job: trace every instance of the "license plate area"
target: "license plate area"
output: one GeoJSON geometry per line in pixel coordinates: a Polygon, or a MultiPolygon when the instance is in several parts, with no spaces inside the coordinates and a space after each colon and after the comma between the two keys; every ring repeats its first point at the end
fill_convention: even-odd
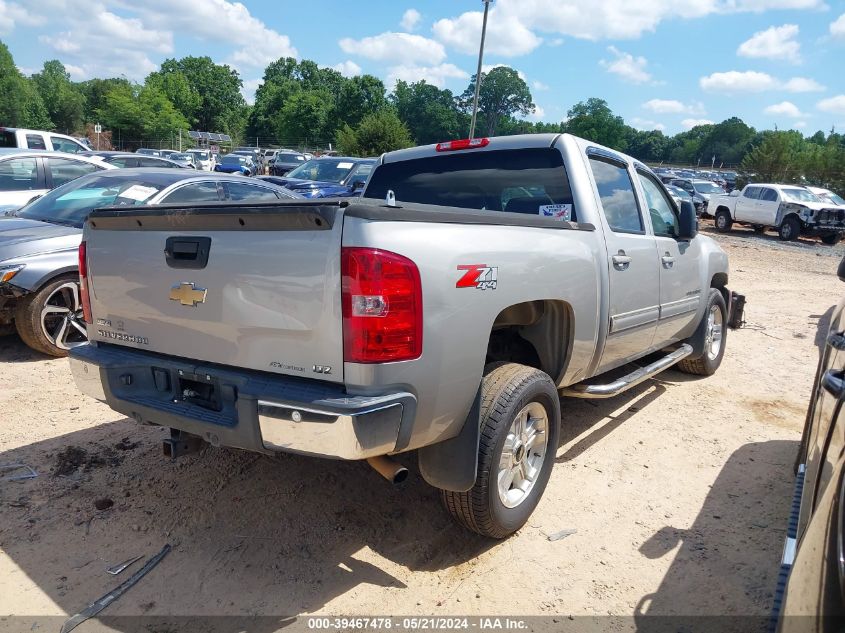
{"type": "Polygon", "coordinates": [[[206,409],[219,412],[223,409],[219,383],[216,379],[208,375],[199,375],[180,372],[178,378],[178,398],[184,402],[206,409]]]}

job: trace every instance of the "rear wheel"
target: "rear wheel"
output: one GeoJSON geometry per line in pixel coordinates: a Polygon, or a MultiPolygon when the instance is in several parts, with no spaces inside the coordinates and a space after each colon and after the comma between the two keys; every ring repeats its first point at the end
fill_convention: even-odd
{"type": "Polygon", "coordinates": [[[539,502],[547,483],[553,466],[559,438],[560,406],[558,394],[554,384],[548,375],[537,369],[513,363],[494,365],[482,379],[481,432],[476,483],[468,492],[441,491],[444,506],[457,522],[469,529],[485,536],[499,539],[507,537],[523,526],[539,502]]]}
{"type": "Polygon", "coordinates": [[[728,211],[721,209],[716,212],[714,222],[716,230],[720,232],[725,233],[730,231],[733,223],[730,215],[728,211]]]}
{"type": "Polygon", "coordinates": [[[78,277],[74,275],[63,275],[49,282],[39,290],[24,297],[18,304],[15,317],[15,324],[20,337],[30,348],[48,355],[58,357],[66,356],[71,348],[87,343],[87,331],[80,300],[78,277]]]}
{"type": "Polygon", "coordinates": [[[779,228],[778,231],[779,236],[782,241],[792,241],[797,240],[800,234],[801,226],[800,221],[794,216],[789,216],[784,219],[779,228]]]}
{"type": "Polygon", "coordinates": [[[714,374],[721,364],[724,355],[726,338],[727,310],[724,298],[718,289],[711,287],[706,310],[704,316],[695,333],[687,342],[691,344],[694,350],[693,355],[682,360],[677,365],[678,369],[688,374],[708,376],[714,374]]]}

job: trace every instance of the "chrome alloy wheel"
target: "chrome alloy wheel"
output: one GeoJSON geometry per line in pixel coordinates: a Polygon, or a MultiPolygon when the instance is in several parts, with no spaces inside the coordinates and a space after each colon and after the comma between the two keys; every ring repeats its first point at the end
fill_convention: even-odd
{"type": "Polygon", "coordinates": [[[77,283],[69,281],[56,288],[47,299],[41,311],[41,325],[42,331],[50,343],[61,349],[66,350],[87,343],[88,338],[79,295],[79,287],[77,283]]]}
{"type": "Polygon", "coordinates": [[[545,408],[537,402],[531,402],[520,410],[513,422],[506,437],[499,462],[498,483],[498,491],[501,502],[506,508],[515,508],[527,498],[539,477],[547,449],[548,427],[548,418],[545,408]]]}
{"type": "Polygon", "coordinates": [[[707,326],[705,338],[705,349],[708,357],[711,361],[717,358],[721,350],[723,335],[723,319],[722,312],[717,304],[710,307],[708,315],[707,326]]]}

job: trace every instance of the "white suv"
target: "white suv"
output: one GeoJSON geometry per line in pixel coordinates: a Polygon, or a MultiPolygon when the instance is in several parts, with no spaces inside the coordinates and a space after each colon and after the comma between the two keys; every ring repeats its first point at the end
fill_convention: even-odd
{"type": "Polygon", "coordinates": [[[72,137],[51,132],[16,128],[8,128],[2,127],[0,131],[0,147],[54,151],[69,153],[89,152],[90,149],[72,137]]]}

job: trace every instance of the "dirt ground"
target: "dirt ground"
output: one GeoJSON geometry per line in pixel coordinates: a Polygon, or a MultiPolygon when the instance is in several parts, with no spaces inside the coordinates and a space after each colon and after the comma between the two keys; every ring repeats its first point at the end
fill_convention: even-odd
{"type": "Polygon", "coordinates": [[[29,351],[16,337],[0,338],[0,464],[23,462],[40,474],[27,481],[0,481],[0,614],[42,617],[75,613],[129,576],[141,563],[117,577],[104,574],[104,567],[138,555],[150,556],[168,542],[174,549],[151,574],[103,613],[113,616],[151,615],[452,614],[616,615],[665,614],[704,615],[766,615],[771,608],[793,482],[792,469],[822,335],[832,308],[845,289],[834,273],[845,248],[822,246],[806,240],[792,245],[738,230],[730,236],[716,236],[731,258],[731,287],[748,295],[747,329],[729,333],[727,353],[719,373],[700,380],[671,370],[624,395],[605,401],[563,400],[563,441],[545,497],[525,528],[508,540],[494,543],[461,530],[441,509],[436,492],[414,474],[403,487],[393,488],[365,465],[286,456],[274,459],[215,447],[173,462],[162,456],[163,428],[141,427],[76,391],[63,360],[48,360],[29,351]],[[551,542],[547,535],[569,528],[578,532],[551,542]]]}

